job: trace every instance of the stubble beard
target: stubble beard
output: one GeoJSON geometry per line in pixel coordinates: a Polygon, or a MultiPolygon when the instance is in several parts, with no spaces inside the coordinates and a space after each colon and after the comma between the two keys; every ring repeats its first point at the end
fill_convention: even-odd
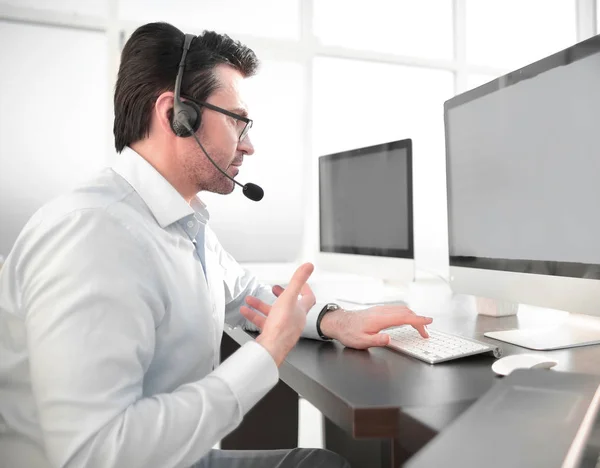
{"type": "MultiPolygon", "coordinates": [[[[198,151],[188,155],[185,159],[185,172],[198,189],[197,191],[207,191],[219,194],[226,195],[232,193],[235,187],[234,182],[225,177],[208,159],[202,150],[198,147],[198,151]]],[[[207,152],[215,162],[222,160],[221,155],[205,146],[207,152]]],[[[227,167],[221,167],[222,170],[226,172],[227,167]]]]}

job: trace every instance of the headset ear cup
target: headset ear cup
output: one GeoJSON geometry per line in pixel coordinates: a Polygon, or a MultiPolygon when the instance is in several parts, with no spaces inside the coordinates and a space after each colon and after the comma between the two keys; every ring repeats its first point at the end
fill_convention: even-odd
{"type": "Polygon", "coordinates": [[[185,105],[190,108],[189,112],[190,116],[190,124],[193,129],[194,133],[198,131],[201,123],[201,111],[199,106],[195,103],[191,101],[185,101],[185,105]]]}
{"type": "Polygon", "coordinates": [[[180,102],[179,105],[175,105],[172,111],[171,121],[170,121],[173,132],[180,137],[188,137],[192,135],[188,130],[186,125],[184,125],[184,119],[186,119],[195,133],[198,129],[200,125],[200,111],[199,106],[194,103],[189,101],[180,102]]]}
{"type": "Polygon", "coordinates": [[[170,125],[172,130],[175,135],[179,136],[178,133],[179,126],[176,122],[175,114],[175,110],[173,107],[170,112],[171,112],[170,119],[169,117],[170,125]]]}

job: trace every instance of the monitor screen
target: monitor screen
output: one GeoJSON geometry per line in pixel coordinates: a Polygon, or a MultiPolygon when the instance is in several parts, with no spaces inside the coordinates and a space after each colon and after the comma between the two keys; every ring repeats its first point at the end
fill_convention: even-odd
{"type": "Polygon", "coordinates": [[[600,125],[600,35],[445,102],[450,265],[467,267],[582,278],[597,278],[600,272],[600,125]]]}
{"type": "Polygon", "coordinates": [[[338,153],[320,157],[319,164],[320,251],[326,252],[404,258],[413,258],[412,179],[412,144],[410,139],[402,140],[338,153]]]}

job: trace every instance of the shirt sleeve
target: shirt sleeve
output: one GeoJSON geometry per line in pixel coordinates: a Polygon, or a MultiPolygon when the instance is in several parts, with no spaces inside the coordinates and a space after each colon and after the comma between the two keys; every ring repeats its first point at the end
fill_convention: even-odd
{"type": "MultiPolygon", "coordinates": [[[[249,295],[254,296],[269,304],[273,304],[276,299],[271,287],[260,283],[252,273],[242,267],[218,242],[214,242],[220,264],[224,271],[226,299],[225,321],[232,326],[239,326],[248,331],[259,331],[255,325],[244,318],[240,312],[240,308],[245,302],[245,298],[249,295]]],[[[319,314],[327,303],[317,302],[307,314],[305,326],[301,336],[307,338],[323,341],[317,331],[316,325],[319,314]]]]}
{"type": "Polygon", "coordinates": [[[70,214],[48,228],[30,244],[21,259],[22,303],[25,316],[32,385],[47,455],[54,467],[187,467],[196,462],[239,424],[245,414],[278,382],[278,371],[269,353],[257,343],[247,343],[214,371],[201,380],[179,386],[168,393],[146,396],[143,392],[144,376],[152,362],[157,329],[168,303],[168,293],[162,289],[156,266],[149,261],[150,255],[124,222],[105,212],[89,210],[70,214]]]}

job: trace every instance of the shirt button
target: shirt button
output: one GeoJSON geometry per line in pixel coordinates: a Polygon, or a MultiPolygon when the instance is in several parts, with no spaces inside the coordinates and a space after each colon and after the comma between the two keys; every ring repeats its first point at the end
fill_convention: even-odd
{"type": "Polygon", "coordinates": [[[194,222],[192,221],[188,221],[187,224],[188,227],[190,228],[194,227],[194,222]]]}

